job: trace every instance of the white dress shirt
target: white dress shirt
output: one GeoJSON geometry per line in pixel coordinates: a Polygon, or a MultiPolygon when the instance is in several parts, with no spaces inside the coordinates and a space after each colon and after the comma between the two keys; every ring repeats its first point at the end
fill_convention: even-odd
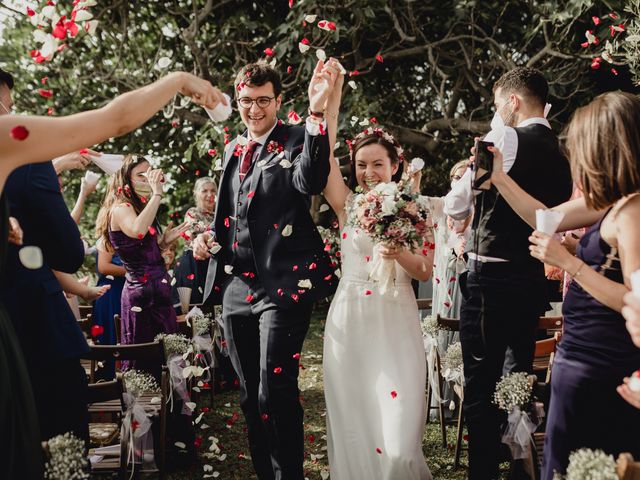
{"type": "MultiPolygon", "coordinates": [[[[479,194],[479,190],[474,191],[472,187],[475,171],[469,168],[460,180],[453,185],[452,189],[446,196],[444,202],[444,212],[449,216],[456,220],[461,220],[466,218],[472,213],[475,196],[479,194]]],[[[517,156],[518,146],[518,137],[516,131],[511,127],[505,127],[504,131],[502,135],[498,134],[494,131],[489,132],[485,138],[486,141],[493,141],[494,145],[503,153],[503,170],[506,174],[511,169],[515,162],[517,156]]],[[[520,122],[517,127],[525,127],[532,124],[538,124],[543,125],[550,129],[551,127],[546,118],[538,117],[531,117],[520,122]]],[[[482,261],[508,261],[500,258],[478,256],[472,252],[467,253],[470,258],[482,261]]]]}

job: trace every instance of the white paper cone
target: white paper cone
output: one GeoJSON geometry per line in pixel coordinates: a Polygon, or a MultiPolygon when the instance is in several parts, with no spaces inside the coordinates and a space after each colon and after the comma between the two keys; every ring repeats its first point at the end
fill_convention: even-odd
{"type": "Polygon", "coordinates": [[[181,309],[183,314],[187,314],[189,307],[192,290],[192,288],[188,287],[177,287],[177,289],[181,305],[181,309]]]}
{"type": "Polygon", "coordinates": [[[640,270],[636,270],[636,271],[631,273],[630,278],[632,289],[633,294],[638,298],[640,299],[640,270]]]}
{"type": "Polygon", "coordinates": [[[91,160],[101,169],[107,174],[111,175],[118,171],[123,165],[125,156],[118,154],[103,154],[99,156],[91,156],[91,160]]]}
{"type": "Polygon", "coordinates": [[[552,235],[555,234],[558,227],[564,217],[564,213],[556,211],[550,210],[536,209],[536,230],[540,231],[548,235],[552,235]]]}
{"type": "Polygon", "coordinates": [[[220,102],[214,109],[210,109],[204,108],[210,118],[215,122],[221,122],[227,120],[232,113],[231,100],[227,94],[223,94],[227,102],[226,106],[220,102]]]}
{"type": "Polygon", "coordinates": [[[101,175],[97,173],[90,171],[86,171],[84,178],[85,183],[89,185],[96,186],[99,181],[101,177],[101,175]]]}

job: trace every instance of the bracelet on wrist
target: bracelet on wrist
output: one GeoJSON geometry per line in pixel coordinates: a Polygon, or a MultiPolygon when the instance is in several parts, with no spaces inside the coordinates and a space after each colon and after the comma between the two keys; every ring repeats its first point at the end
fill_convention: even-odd
{"type": "Polygon", "coordinates": [[[580,265],[575,272],[576,273],[571,274],[572,279],[573,278],[577,278],[581,275],[581,271],[585,265],[585,263],[581,261],[580,265]]]}
{"type": "Polygon", "coordinates": [[[324,112],[317,112],[313,111],[309,106],[308,113],[311,117],[314,117],[320,119],[324,119],[324,112]]]}

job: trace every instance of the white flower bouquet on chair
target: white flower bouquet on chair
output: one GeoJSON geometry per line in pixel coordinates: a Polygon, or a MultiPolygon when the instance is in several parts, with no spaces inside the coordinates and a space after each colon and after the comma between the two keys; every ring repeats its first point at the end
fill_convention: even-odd
{"type": "Polygon", "coordinates": [[[360,229],[369,235],[375,245],[371,269],[369,275],[370,279],[379,283],[379,292],[383,295],[394,285],[395,277],[395,261],[382,258],[379,253],[379,246],[383,245],[416,252],[419,248],[431,248],[431,243],[426,241],[432,233],[432,224],[429,217],[429,211],[425,204],[419,200],[419,195],[411,190],[410,182],[401,181],[399,182],[379,183],[369,190],[357,194],[350,208],[354,209],[353,214],[348,216],[353,227],[360,229]]]}
{"type": "Polygon", "coordinates": [[[553,480],[581,480],[588,479],[611,480],[618,480],[618,476],[616,472],[616,462],[612,455],[607,455],[603,450],[593,450],[586,448],[582,448],[571,453],[569,457],[569,463],[565,476],[555,473],[553,480]]]}
{"type": "Polygon", "coordinates": [[[494,394],[494,403],[502,410],[508,413],[508,422],[506,430],[501,441],[510,447],[513,459],[523,459],[531,457],[532,436],[540,422],[540,419],[532,420],[528,412],[532,406],[532,393],[533,385],[527,372],[513,372],[503,376],[497,384],[494,394]]]}

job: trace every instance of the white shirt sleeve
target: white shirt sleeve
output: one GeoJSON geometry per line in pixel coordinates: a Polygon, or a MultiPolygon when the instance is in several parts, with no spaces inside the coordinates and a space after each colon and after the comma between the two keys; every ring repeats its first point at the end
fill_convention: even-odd
{"type": "Polygon", "coordinates": [[[321,134],[325,134],[327,130],[326,120],[321,121],[323,122],[318,123],[312,122],[309,116],[306,119],[306,130],[310,135],[315,136],[321,134]]]}
{"type": "Polygon", "coordinates": [[[456,220],[462,220],[469,216],[473,207],[474,193],[472,189],[472,184],[474,171],[468,168],[462,178],[454,184],[451,191],[444,197],[444,213],[456,220]]]}
{"type": "Polygon", "coordinates": [[[507,174],[514,164],[517,155],[518,147],[518,137],[516,131],[510,127],[506,127],[502,138],[498,141],[496,143],[497,148],[500,149],[503,154],[503,171],[507,174]]]}

